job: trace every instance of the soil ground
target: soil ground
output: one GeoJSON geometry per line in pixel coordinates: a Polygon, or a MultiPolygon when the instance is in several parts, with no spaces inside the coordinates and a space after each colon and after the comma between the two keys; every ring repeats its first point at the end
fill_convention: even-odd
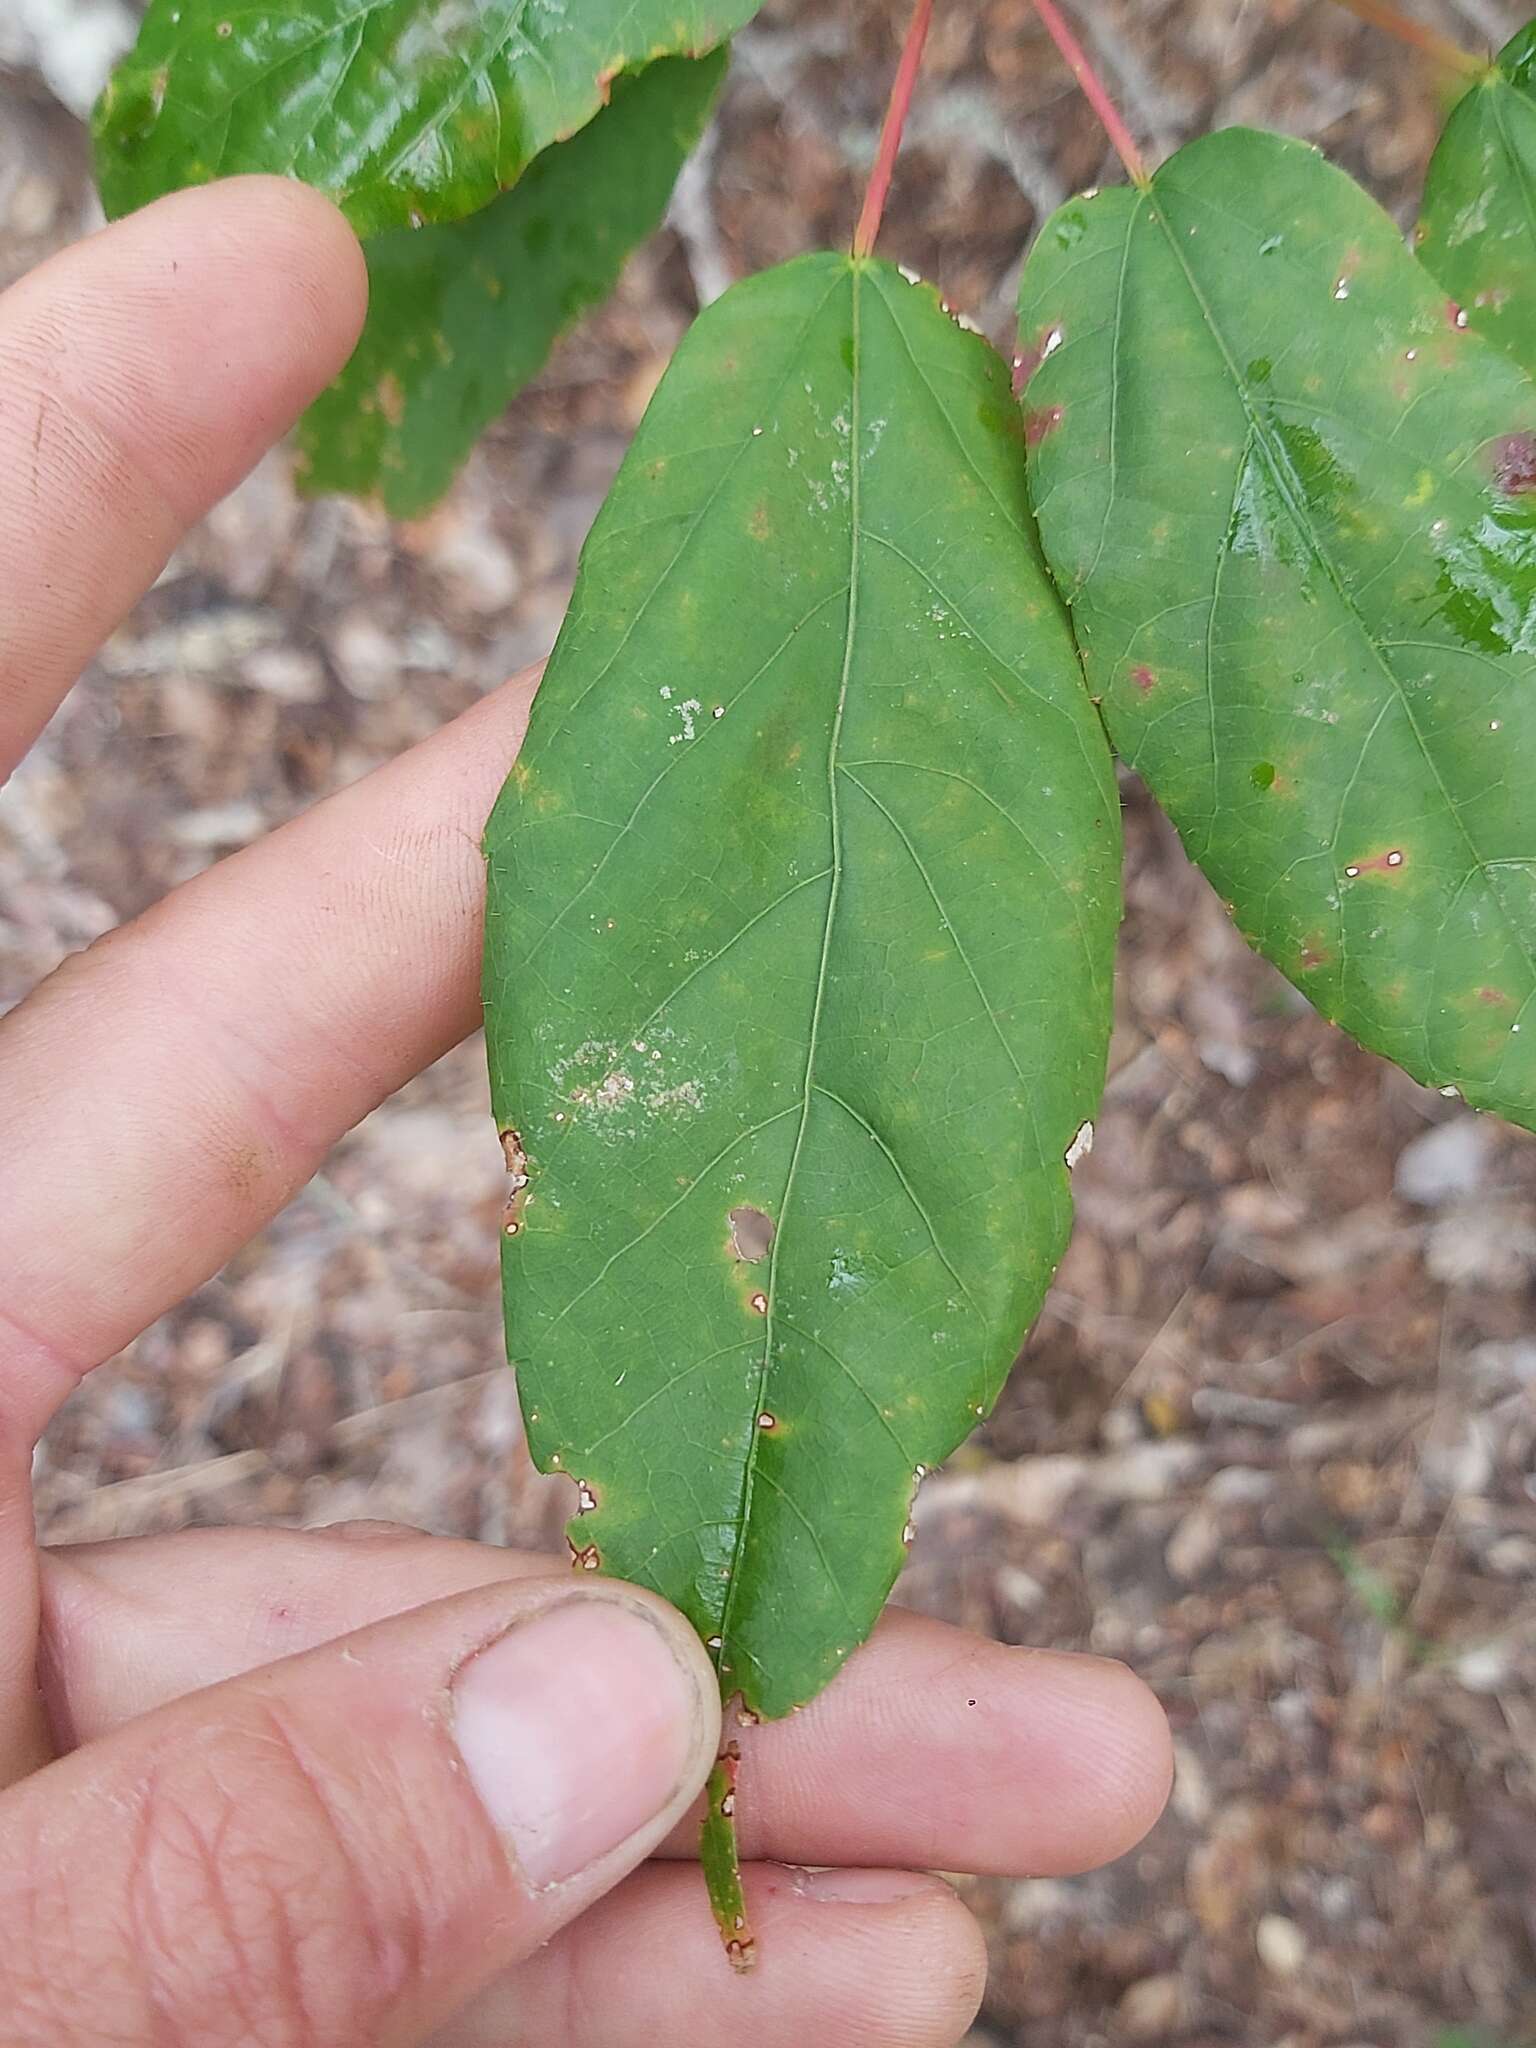
{"type": "MultiPolygon", "coordinates": [[[[928,1488],[902,1598],[1019,1643],[1088,1647],[1127,1658],[1160,1691],[1176,1730],[1180,1774],[1170,1812],[1140,1853],[1086,1880],[971,1884],[993,1946],[992,1984],[973,2048],[1082,2048],[1105,2041],[1401,2048],[1536,2035],[1536,1143],[1424,1092],[1349,1045],[1244,948],[1138,788],[1126,784],[1130,865],[1111,1083],[1068,1261],[995,1418],[928,1488]]],[[[649,394],[698,301],[737,274],[849,232],[897,41],[899,0],[771,0],[740,46],[718,121],[665,229],[486,440],[442,511],[408,528],[339,502],[301,503],[279,454],[199,531],[84,680],[0,810],[0,1008],[73,948],[421,736],[551,644],[582,538],[649,394]]],[[[500,1166],[475,1045],[442,1062],[341,1144],[324,1173],[231,1267],[92,1378],[59,1419],[37,1461],[42,1520],[54,1538],[146,1531],[193,1521],[389,1516],[494,1542],[553,1538],[564,1491],[528,1468],[497,1327],[495,1255],[500,1166]]],[[[1258,120],[1316,140],[1407,223],[1444,103],[1429,66],[1319,0],[1084,0],[1077,11],[1132,124],[1156,153],[1214,124],[1258,120]]],[[[1109,170],[1100,138],[1021,0],[942,5],[884,240],[1004,343],[1017,262],[1043,209],[1109,170]]],[[[15,64],[0,73],[0,283],[93,221],[82,133],[7,34],[15,64]]],[[[1421,17],[1476,48],[1516,27],[1515,9],[1489,0],[1419,0],[1421,17]]]]}

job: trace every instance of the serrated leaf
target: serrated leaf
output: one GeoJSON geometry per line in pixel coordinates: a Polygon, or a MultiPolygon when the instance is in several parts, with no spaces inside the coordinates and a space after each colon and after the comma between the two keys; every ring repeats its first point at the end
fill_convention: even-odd
{"type": "Polygon", "coordinates": [[[1416,245],[1422,261],[1476,327],[1512,355],[1528,372],[1536,373],[1536,25],[1533,21],[1510,41],[1486,75],[1469,88],[1452,112],[1429,167],[1416,245]]]}
{"type": "Polygon", "coordinates": [[[439,498],[482,431],[540,369],[558,333],[611,290],[629,253],[660,221],[679,169],[702,129],[725,69],[724,51],[699,60],[664,59],[615,84],[612,101],[573,139],[544,151],[512,190],[466,221],[380,235],[365,245],[371,283],[368,321],[351,363],[300,424],[301,480],[309,490],[377,494],[392,517],[413,517],[439,498]]]}
{"type": "Polygon", "coordinates": [[[1536,1120],[1536,804],[1536,496],[1536,391],[1511,362],[1460,325],[1389,219],[1347,178],[1302,144],[1237,129],[1189,145],[1142,192],[1122,188],[1068,205],[1045,228],[1022,281],[1027,430],[1041,532],[1116,746],[1145,777],[1246,933],[1326,1014],[1421,1079],[1528,1124],[1536,1120]]]}
{"type": "Polygon", "coordinates": [[[1105,1057],[1118,894],[1118,806],[1106,747],[1033,540],[1007,374],[988,348],[887,267],[824,254],[739,284],[702,316],[679,349],[593,531],[522,754],[488,828],[487,1000],[493,1098],[513,1171],[505,1266],[508,1336],[537,1462],[581,1484],[577,1557],[653,1587],[680,1606],[715,1652],[723,1690],[774,1716],[813,1696],[870,1628],[897,1573],[918,1472],[953,1449],[994,1398],[1063,1247],[1071,1209],[1065,1157],[1095,1107],[1105,1057]]]}
{"type": "Polygon", "coordinates": [[[108,215],[126,213],[171,189],[241,172],[290,173],[334,197],[360,234],[461,219],[512,186],[541,151],[577,132],[598,112],[617,76],[663,56],[701,56],[726,40],[756,9],[757,0],[374,0],[302,9],[278,0],[152,0],[136,45],[107,86],[94,120],[98,175],[108,215]]]}

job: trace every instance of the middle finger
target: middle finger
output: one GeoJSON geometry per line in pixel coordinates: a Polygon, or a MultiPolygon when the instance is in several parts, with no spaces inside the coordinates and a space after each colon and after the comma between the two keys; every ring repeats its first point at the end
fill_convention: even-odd
{"type": "MultiPolygon", "coordinates": [[[[934,1620],[893,1609],[829,1688],[799,1715],[735,1732],[746,1754],[740,1829],[744,1854],[795,1863],[904,1866],[1012,1874],[1066,1874],[1109,1860],[1137,1842],[1159,1813],[1170,1780],[1167,1727],[1152,1694],[1124,1667],[1091,1657],[1009,1649],[934,1620]]],[[[176,1697],[386,1618],[402,1609],[504,1578],[558,1569],[549,1558],[408,1533],[343,1540],[339,1532],[209,1530],[45,1552],[44,1675],[61,1742],[84,1742],[176,1697]]],[[[698,1829],[690,1820],[667,1847],[670,1854],[694,1856],[698,1829]]]]}

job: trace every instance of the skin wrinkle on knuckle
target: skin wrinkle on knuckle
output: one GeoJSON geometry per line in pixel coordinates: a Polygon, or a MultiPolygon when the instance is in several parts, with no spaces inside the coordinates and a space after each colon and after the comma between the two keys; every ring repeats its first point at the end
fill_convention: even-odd
{"type": "Polygon", "coordinates": [[[98,1895],[74,1885],[64,1861],[51,1853],[47,1814],[34,1814],[21,1824],[8,1814],[0,1841],[0,2012],[6,2025],[5,2048],[58,2048],[61,2043],[88,2040],[102,2048],[134,2048],[143,2035],[137,2025],[137,1987],[123,1969],[98,1962],[103,1953],[126,1955],[112,1911],[98,1895]],[[84,1958],[92,1958],[96,1966],[82,1970],[84,1958]]]}
{"type": "Polygon", "coordinates": [[[264,2048],[341,2048],[371,2036],[370,2015],[382,2015],[419,1972],[434,1933],[433,1914],[414,1883],[400,1885],[398,1869],[381,1875],[390,1892],[386,1903],[301,1737],[273,1704],[242,1704],[239,1721],[205,1731],[206,1743],[160,1756],[145,1776],[127,1878],[126,1916],[142,1979],[143,2006],[169,2048],[260,2040],[264,2048]]]}

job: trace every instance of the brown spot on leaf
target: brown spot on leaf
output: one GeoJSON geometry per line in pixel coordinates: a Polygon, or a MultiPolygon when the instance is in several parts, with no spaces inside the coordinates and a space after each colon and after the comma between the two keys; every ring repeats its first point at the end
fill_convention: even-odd
{"type": "Polygon", "coordinates": [[[1448,326],[1456,332],[1465,332],[1468,327],[1468,317],[1464,309],[1457,301],[1447,298],[1444,304],[1445,318],[1448,326]]]}
{"type": "Polygon", "coordinates": [[[571,1555],[573,1568],[586,1571],[598,1571],[601,1567],[601,1558],[598,1548],[595,1544],[579,1547],[567,1538],[568,1545],[571,1555]]]}
{"type": "Polygon", "coordinates": [[[1482,986],[1477,991],[1477,999],[1483,1005],[1492,1007],[1508,1005],[1513,999],[1507,992],[1490,986],[1482,986]]]}
{"type": "Polygon", "coordinates": [[[751,537],[759,543],[767,540],[770,530],[770,523],[766,505],[760,501],[754,508],[750,516],[748,529],[751,537]]]}
{"type": "Polygon", "coordinates": [[[1300,966],[1307,970],[1317,969],[1330,963],[1333,955],[1319,938],[1309,938],[1301,945],[1299,957],[1300,966]]]}
{"type": "Polygon", "coordinates": [[[1036,447],[1058,428],[1063,417],[1063,408],[1060,404],[1048,407],[1034,408],[1026,412],[1024,423],[1026,445],[1031,448],[1036,447]]]}
{"type": "Polygon", "coordinates": [[[379,408],[390,425],[397,428],[402,423],[405,410],[405,396],[399,378],[392,372],[386,372],[380,379],[376,388],[376,396],[379,408]]]}
{"type": "Polygon", "coordinates": [[[1131,670],[1131,678],[1137,689],[1142,695],[1146,695],[1156,688],[1158,679],[1155,673],[1147,665],[1138,665],[1131,670]]]}
{"type": "Polygon", "coordinates": [[[1526,430],[1503,436],[1493,444],[1494,479],[1499,489],[1507,494],[1516,495],[1536,490],[1536,435],[1526,430]]]}

